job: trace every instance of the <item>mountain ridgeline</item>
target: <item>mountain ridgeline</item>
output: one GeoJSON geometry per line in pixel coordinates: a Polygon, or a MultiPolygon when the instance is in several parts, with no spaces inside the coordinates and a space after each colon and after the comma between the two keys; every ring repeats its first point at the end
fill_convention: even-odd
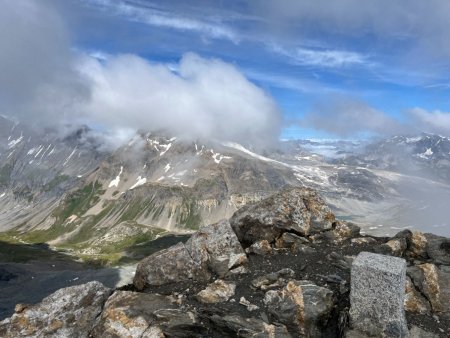
{"type": "MultiPolygon", "coordinates": [[[[343,142],[318,143],[302,141],[281,142],[280,149],[259,154],[237,143],[178,139],[163,132],[139,132],[126,144],[114,150],[107,148],[89,128],[84,127],[63,134],[54,130],[37,131],[0,117],[0,239],[10,242],[39,243],[44,242],[82,257],[95,257],[113,262],[127,253],[127,248],[149,241],[168,233],[190,233],[203,225],[210,224],[229,217],[242,206],[262,199],[286,186],[305,186],[317,189],[332,207],[335,213],[357,221],[364,226],[366,231],[378,234],[387,234],[402,226],[409,226],[410,211],[415,208],[414,201],[405,198],[404,187],[420,178],[421,184],[415,194],[424,196],[428,193],[450,196],[450,189],[445,183],[449,175],[449,140],[435,135],[425,135],[415,138],[400,137],[369,145],[362,151],[360,146],[343,142]],[[324,149],[332,150],[333,155],[322,153],[324,149]],[[397,153],[409,159],[398,160],[397,153]]],[[[431,224],[412,224],[420,228],[431,224]]]]}

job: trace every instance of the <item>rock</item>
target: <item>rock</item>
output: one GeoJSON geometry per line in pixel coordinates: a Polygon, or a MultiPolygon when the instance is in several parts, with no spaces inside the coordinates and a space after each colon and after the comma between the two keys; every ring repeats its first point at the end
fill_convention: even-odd
{"type": "Polygon", "coordinates": [[[233,269],[243,265],[247,262],[247,257],[236,235],[230,225],[229,221],[224,220],[217,223],[200,228],[186,243],[188,250],[196,263],[200,265],[203,270],[210,270],[217,274],[220,278],[224,277],[233,269]]]}
{"type": "Polygon", "coordinates": [[[353,263],[351,271],[350,316],[351,324],[352,328],[367,334],[375,336],[392,337],[406,337],[408,334],[404,309],[405,288],[406,280],[406,263],[404,259],[365,252],[363,252],[358,255],[353,263]]]}
{"type": "Polygon", "coordinates": [[[359,236],[360,232],[360,227],[350,222],[336,221],[333,225],[333,230],[331,231],[335,236],[337,242],[341,242],[347,239],[352,238],[359,236]]]}
{"type": "Polygon", "coordinates": [[[32,336],[37,337],[49,336],[58,337],[87,337],[94,325],[95,319],[101,313],[103,305],[112,291],[99,282],[94,281],[86,284],[68,287],[59,290],[43,299],[41,303],[35,305],[17,308],[18,312],[10,318],[0,322],[0,336],[13,338],[20,337],[28,337],[32,336]]]}
{"type": "Polygon", "coordinates": [[[92,337],[155,337],[176,336],[180,337],[187,336],[199,336],[203,329],[195,316],[192,312],[179,310],[177,303],[171,297],[155,294],[149,294],[126,291],[116,291],[108,300],[100,317],[91,333],[92,337]]]}
{"type": "Polygon", "coordinates": [[[439,338],[439,335],[426,331],[421,328],[417,326],[413,325],[410,330],[410,334],[409,338],[439,338]]]}
{"type": "Polygon", "coordinates": [[[406,291],[404,305],[405,311],[416,314],[426,314],[430,313],[430,307],[427,301],[416,289],[409,276],[406,279],[406,291]]]}
{"type": "Polygon", "coordinates": [[[212,315],[209,320],[211,321],[222,337],[231,337],[254,338],[288,338],[292,337],[284,325],[276,324],[269,324],[260,319],[254,318],[245,318],[237,314],[230,314],[226,315],[212,315]]]}
{"type": "Polygon", "coordinates": [[[324,202],[314,190],[305,188],[288,188],[257,203],[247,205],[237,211],[230,220],[231,225],[235,232],[240,242],[248,246],[260,240],[266,240],[270,243],[274,242],[277,238],[285,232],[292,232],[305,236],[323,231],[331,228],[334,220],[334,216],[324,202]]]}
{"type": "Polygon", "coordinates": [[[377,248],[376,252],[382,254],[386,254],[394,256],[401,257],[406,249],[407,249],[407,242],[405,238],[394,238],[385,243],[381,245],[377,248]]]}
{"type": "Polygon", "coordinates": [[[190,238],[185,244],[181,243],[156,253],[144,259],[138,264],[135,276],[133,282],[137,289],[141,290],[149,286],[155,286],[192,279],[200,281],[206,281],[210,280],[212,272],[222,277],[234,272],[239,273],[243,272],[242,265],[247,262],[247,257],[228,221],[222,221],[215,224],[203,227],[190,238]]]}
{"type": "Polygon", "coordinates": [[[252,281],[252,287],[257,289],[266,290],[285,286],[288,280],[294,278],[295,274],[293,270],[289,268],[285,268],[276,272],[271,273],[257,278],[252,281]]]}
{"type": "Polygon", "coordinates": [[[442,312],[450,316],[450,273],[446,272],[442,269],[439,269],[436,265],[429,263],[419,265],[416,267],[411,267],[408,271],[408,273],[411,277],[414,284],[427,298],[431,305],[431,308],[434,313],[438,313],[442,312]]]}
{"type": "Polygon", "coordinates": [[[424,234],[427,240],[426,249],[427,255],[432,259],[434,263],[450,265],[450,238],[447,238],[430,234],[424,234]]]}
{"type": "Polygon", "coordinates": [[[153,254],[144,259],[138,264],[133,282],[133,283],[138,290],[142,290],[147,286],[154,286],[187,280],[195,277],[199,280],[206,280],[210,277],[209,273],[202,271],[192,258],[184,243],[181,242],[173,246],[153,254]]]}
{"type": "Polygon", "coordinates": [[[261,240],[263,241],[259,241],[253,244],[245,250],[247,254],[248,253],[251,253],[259,255],[263,255],[272,254],[273,251],[271,246],[269,242],[266,240],[261,240]]]}
{"type": "Polygon", "coordinates": [[[304,244],[310,244],[309,240],[307,238],[299,236],[295,234],[287,232],[286,232],[281,235],[281,236],[277,238],[275,244],[276,248],[281,248],[294,249],[291,251],[295,251],[295,248],[304,244]]]}
{"type": "Polygon", "coordinates": [[[351,241],[352,244],[363,245],[368,244],[372,244],[376,243],[376,239],[375,239],[371,237],[358,237],[356,238],[352,238],[351,241]]]}
{"type": "Polygon", "coordinates": [[[297,335],[304,335],[308,337],[317,337],[321,336],[321,329],[326,325],[329,315],[334,304],[332,291],[324,287],[320,287],[309,281],[300,281],[292,280],[281,290],[273,290],[267,291],[264,300],[270,314],[279,322],[286,325],[290,332],[296,332],[297,335]]]}
{"type": "Polygon", "coordinates": [[[408,249],[408,252],[411,257],[421,259],[425,259],[429,258],[433,260],[433,263],[448,265],[450,265],[450,238],[447,238],[428,233],[424,234],[420,232],[416,231],[412,233],[410,241],[410,245],[408,249]]]}
{"type": "Polygon", "coordinates": [[[234,283],[230,283],[219,279],[208,285],[205,289],[199,292],[196,296],[198,300],[204,303],[215,303],[228,301],[235,293],[236,286],[234,283]]]}
{"type": "Polygon", "coordinates": [[[239,304],[246,306],[246,307],[248,311],[254,311],[260,308],[258,306],[251,303],[246,299],[244,298],[246,297],[241,297],[239,301],[239,304]]]}
{"type": "Polygon", "coordinates": [[[355,238],[353,237],[359,236],[360,228],[353,223],[340,221],[336,221],[332,225],[333,229],[313,236],[312,237],[313,242],[318,243],[324,241],[330,241],[336,243],[340,243],[348,239],[355,238]]]}
{"type": "Polygon", "coordinates": [[[425,236],[422,232],[417,231],[413,231],[409,242],[409,246],[408,250],[410,255],[414,258],[426,258],[428,257],[426,253],[427,238],[425,236]]]}

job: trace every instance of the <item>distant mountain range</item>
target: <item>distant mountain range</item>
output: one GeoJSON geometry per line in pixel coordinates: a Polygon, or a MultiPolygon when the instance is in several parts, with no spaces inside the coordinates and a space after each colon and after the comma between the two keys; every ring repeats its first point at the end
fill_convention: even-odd
{"type": "Polygon", "coordinates": [[[126,145],[114,150],[106,149],[89,128],[82,127],[62,136],[52,129],[40,132],[0,117],[0,231],[0,240],[31,242],[45,242],[70,251],[80,256],[116,259],[130,246],[156,238],[165,233],[185,233],[230,216],[241,206],[261,199],[287,185],[311,187],[317,189],[334,208],[335,213],[347,219],[353,219],[365,227],[365,231],[377,234],[396,232],[400,228],[412,226],[449,235],[448,208],[443,207],[438,216],[435,210],[448,202],[450,195],[450,139],[441,136],[424,134],[416,137],[396,137],[368,144],[355,141],[283,141],[278,149],[257,151],[236,143],[193,140],[182,140],[162,132],[139,132],[126,145]]]}

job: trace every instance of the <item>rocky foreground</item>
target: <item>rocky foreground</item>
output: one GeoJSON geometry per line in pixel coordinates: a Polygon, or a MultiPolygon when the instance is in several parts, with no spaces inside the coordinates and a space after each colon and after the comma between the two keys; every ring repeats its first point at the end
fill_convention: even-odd
{"type": "Polygon", "coordinates": [[[147,257],[138,265],[133,284],[116,290],[109,289],[97,281],[59,290],[36,305],[18,304],[12,317],[0,322],[0,337],[198,337],[366,337],[352,329],[349,319],[350,297],[350,271],[353,259],[360,252],[372,252],[404,258],[407,262],[406,296],[404,305],[410,337],[450,337],[450,239],[420,232],[402,231],[392,238],[362,236],[357,225],[337,220],[314,190],[292,187],[257,203],[246,206],[236,212],[230,220],[203,227],[186,242],[177,244],[147,257]]]}

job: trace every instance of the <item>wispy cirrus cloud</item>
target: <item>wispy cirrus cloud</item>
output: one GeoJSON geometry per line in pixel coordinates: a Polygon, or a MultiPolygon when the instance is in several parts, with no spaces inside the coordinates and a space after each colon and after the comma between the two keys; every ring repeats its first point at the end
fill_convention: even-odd
{"type": "Polygon", "coordinates": [[[306,66],[312,66],[328,68],[335,68],[358,65],[369,65],[368,56],[355,52],[341,50],[325,49],[315,49],[300,47],[288,49],[279,45],[272,45],[271,48],[273,52],[289,58],[294,64],[306,66]]]}
{"type": "Polygon", "coordinates": [[[119,0],[115,1],[105,0],[84,0],[87,4],[111,13],[117,15],[124,17],[129,20],[138,22],[152,26],[193,32],[201,35],[207,38],[223,39],[238,43],[240,40],[239,34],[230,27],[222,22],[221,18],[216,16],[209,17],[207,16],[200,17],[196,16],[182,15],[178,12],[166,7],[149,2],[135,1],[125,1],[119,0]]]}

